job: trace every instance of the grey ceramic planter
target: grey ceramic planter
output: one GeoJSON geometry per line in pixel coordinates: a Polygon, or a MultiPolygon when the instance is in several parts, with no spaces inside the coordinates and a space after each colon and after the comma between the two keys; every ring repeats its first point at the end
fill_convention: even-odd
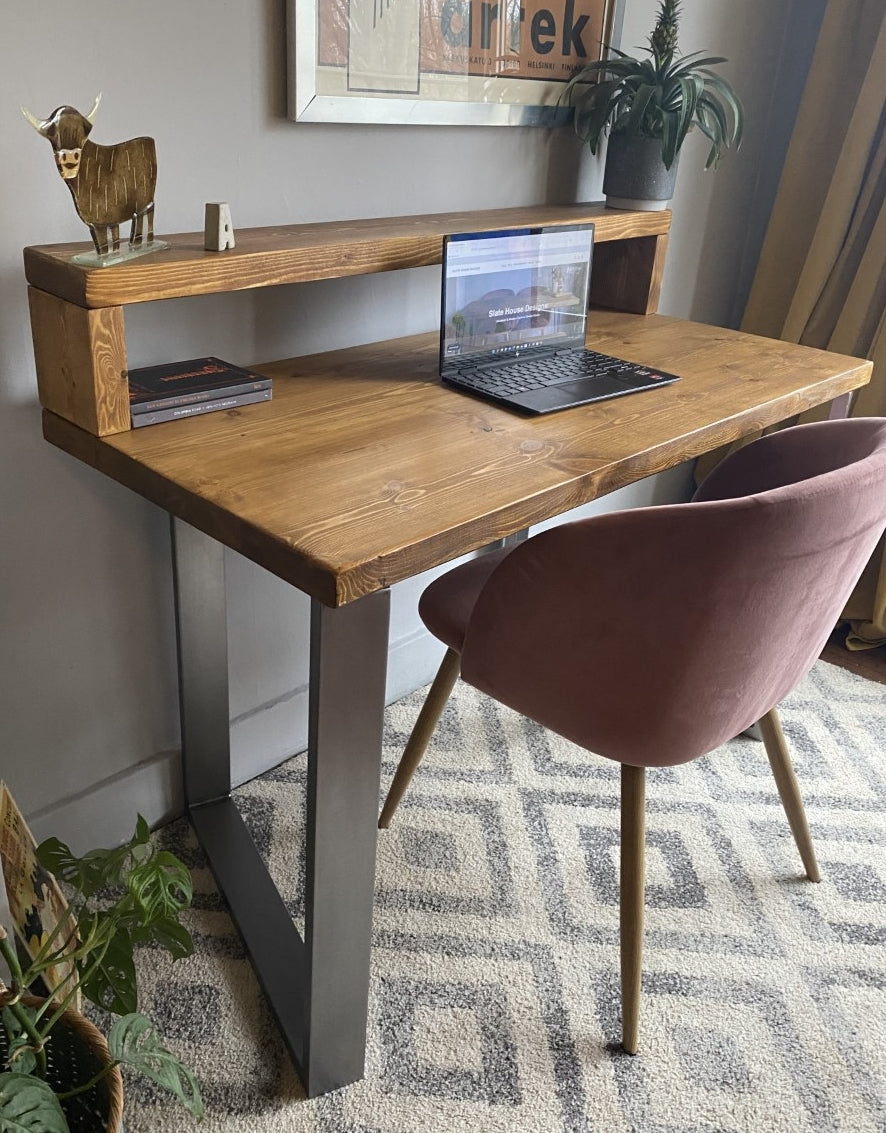
{"type": "Polygon", "coordinates": [[[603,186],[607,207],[652,211],[665,209],[673,196],[677,172],[677,159],[668,171],[661,160],[661,139],[614,134],[609,136],[603,186]]]}

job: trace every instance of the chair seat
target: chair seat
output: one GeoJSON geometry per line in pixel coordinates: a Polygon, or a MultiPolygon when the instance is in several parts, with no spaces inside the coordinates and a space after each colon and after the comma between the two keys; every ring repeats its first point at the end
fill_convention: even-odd
{"type": "Polygon", "coordinates": [[[479,593],[496,567],[509,552],[510,547],[484,554],[454,568],[430,583],[423,593],[418,606],[419,615],[431,633],[456,652],[461,652],[468,623],[479,593]]]}

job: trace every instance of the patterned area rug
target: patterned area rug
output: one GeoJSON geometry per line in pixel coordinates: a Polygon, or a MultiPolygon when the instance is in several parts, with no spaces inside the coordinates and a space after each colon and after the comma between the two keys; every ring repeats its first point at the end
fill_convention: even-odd
{"type": "MultiPolygon", "coordinates": [[[[208,1106],[203,1131],[358,1133],[417,1131],[669,1133],[882,1132],[886,1126],[886,781],[886,688],[821,662],[781,710],[825,880],[818,886],[805,881],[760,743],[743,737],[689,766],[648,773],[647,923],[640,1055],[619,1052],[617,897],[618,767],[585,753],[460,685],[392,829],[380,835],[366,1080],[320,1099],[306,1102],[226,912],[185,822],[169,826],[162,837],[193,867],[198,893],[192,919],[198,954],[170,968],[147,953],[140,960],[145,1006],[199,1076],[208,1106]]],[[[300,841],[305,763],[302,755],[239,790],[239,804],[278,879],[291,870],[300,841]]],[[[174,1133],[198,1127],[131,1077],[127,1082],[126,1133],[174,1133]]],[[[422,699],[416,693],[388,709],[385,788],[422,699]]],[[[298,915],[302,878],[280,889],[298,915]]]]}

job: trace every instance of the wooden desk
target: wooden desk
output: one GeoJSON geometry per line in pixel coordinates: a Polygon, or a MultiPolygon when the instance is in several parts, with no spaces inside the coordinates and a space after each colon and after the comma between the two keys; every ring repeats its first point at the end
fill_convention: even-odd
{"type": "MultiPolygon", "coordinates": [[[[594,312],[590,345],[683,375],[674,386],[529,420],[444,388],[436,381],[436,333],[255,367],[275,378],[274,401],[158,426],[98,436],[56,411],[43,413],[46,439],[167,510],[173,518],[185,789],[190,816],[311,1096],[351,1082],[363,1075],[390,585],[616,489],[846,393],[868,381],[871,363],[655,315],[594,312]],[[229,546],[312,596],[305,939],[300,938],[231,800],[223,546],[229,546]]],[[[43,387],[59,383],[49,368],[69,347],[46,345],[44,314],[54,303],[70,317],[75,290],[60,296],[36,295],[35,345],[42,353],[43,387]]],[[[652,305],[656,255],[640,255],[650,268],[643,305],[652,305]]],[[[77,372],[94,376],[94,350],[77,372]]],[[[88,323],[73,316],[74,342],[88,323]]]]}
{"type": "Polygon", "coordinates": [[[50,413],[44,415],[45,438],[326,604],[336,608],[469,551],[810,408],[864,383],[868,362],[665,317],[593,312],[589,343],[595,348],[681,374],[682,382],[647,393],[603,402],[589,408],[529,419],[446,389],[437,380],[437,333],[255,366],[275,379],[272,402],[97,438],[50,413]]]}

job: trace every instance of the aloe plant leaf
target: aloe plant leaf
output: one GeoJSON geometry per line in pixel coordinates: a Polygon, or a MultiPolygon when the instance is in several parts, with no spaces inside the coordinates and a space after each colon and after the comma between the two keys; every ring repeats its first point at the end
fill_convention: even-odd
{"type": "Polygon", "coordinates": [[[709,121],[709,116],[702,106],[697,108],[695,122],[702,133],[708,140],[715,144],[717,140],[715,132],[709,121]]]}
{"type": "Polygon", "coordinates": [[[622,85],[622,79],[610,79],[593,85],[584,90],[578,91],[571,94],[571,99],[575,105],[594,107],[602,103],[606,103],[614,92],[622,85]]]}
{"type": "Polygon", "coordinates": [[[650,60],[643,60],[637,71],[627,76],[629,78],[634,78],[641,83],[657,83],[662,79],[659,71],[650,60]]]}
{"type": "MultiPolygon", "coordinates": [[[[593,85],[602,77],[620,70],[625,70],[624,66],[620,61],[604,60],[597,60],[584,65],[573,73],[567,84],[567,89],[575,85],[593,85]]],[[[633,72],[633,67],[628,69],[633,72]]]]}
{"type": "Polygon", "coordinates": [[[575,130],[576,134],[584,141],[588,144],[591,153],[595,155],[597,154],[601,141],[605,134],[605,121],[598,126],[591,125],[590,116],[582,116],[578,115],[576,119],[575,130]]]}
{"type": "Polygon", "coordinates": [[[709,121],[717,137],[718,144],[722,147],[728,146],[730,134],[728,121],[720,103],[704,93],[699,100],[699,104],[709,116],[709,121]]]}
{"type": "Polygon", "coordinates": [[[697,52],[690,55],[685,56],[676,62],[672,69],[672,75],[677,76],[693,71],[697,72],[713,65],[717,65],[728,61],[725,57],[713,56],[698,58],[701,53],[697,52]]]}
{"type": "Polygon", "coordinates": [[[568,100],[574,88],[580,86],[592,87],[596,85],[601,75],[606,74],[606,65],[598,62],[584,67],[574,73],[565,85],[560,95],[560,101],[568,100]]]}
{"type": "Polygon", "coordinates": [[[680,95],[675,127],[676,148],[679,150],[696,115],[697,106],[700,95],[700,84],[691,78],[684,76],[678,81],[680,95]]]}
{"type": "Polygon", "coordinates": [[[202,1117],[203,1107],[198,1084],[192,1073],[169,1051],[162,1045],[152,1023],[141,1013],[131,1013],[115,1021],[108,1035],[109,1048],[113,1059],[137,1070],[157,1084],[173,1093],[191,1114],[202,1117]]]}
{"type": "Polygon", "coordinates": [[[621,80],[615,80],[608,83],[601,84],[580,101],[576,100],[576,112],[574,122],[574,128],[578,136],[589,143],[591,151],[595,153],[601,135],[607,123],[616,111],[621,99],[621,80]]]}
{"type": "Polygon", "coordinates": [[[662,158],[666,169],[670,169],[675,161],[678,147],[676,141],[676,134],[675,125],[672,117],[668,115],[663,117],[662,128],[662,158]]]}
{"type": "Polygon", "coordinates": [[[0,1133],[69,1133],[69,1128],[59,1102],[52,1090],[46,1082],[30,1075],[6,1072],[0,1074],[0,1133]]]}
{"type": "Polygon", "coordinates": [[[739,146],[743,136],[745,119],[744,108],[741,100],[728,82],[718,75],[707,76],[705,84],[707,96],[713,100],[718,100],[728,108],[732,115],[733,123],[731,134],[736,146],[739,146]]]}
{"type": "Polygon", "coordinates": [[[705,95],[699,101],[699,120],[704,114],[704,120],[707,128],[703,131],[712,143],[705,165],[706,169],[718,166],[723,150],[729,146],[728,122],[720,105],[714,100],[705,95]]]}
{"type": "Polygon", "coordinates": [[[627,124],[628,132],[636,133],[639,129],[649,106],[655,99],[658,88],[650,83],[640,87],[634,95],[631,106],[627,124]]]}

